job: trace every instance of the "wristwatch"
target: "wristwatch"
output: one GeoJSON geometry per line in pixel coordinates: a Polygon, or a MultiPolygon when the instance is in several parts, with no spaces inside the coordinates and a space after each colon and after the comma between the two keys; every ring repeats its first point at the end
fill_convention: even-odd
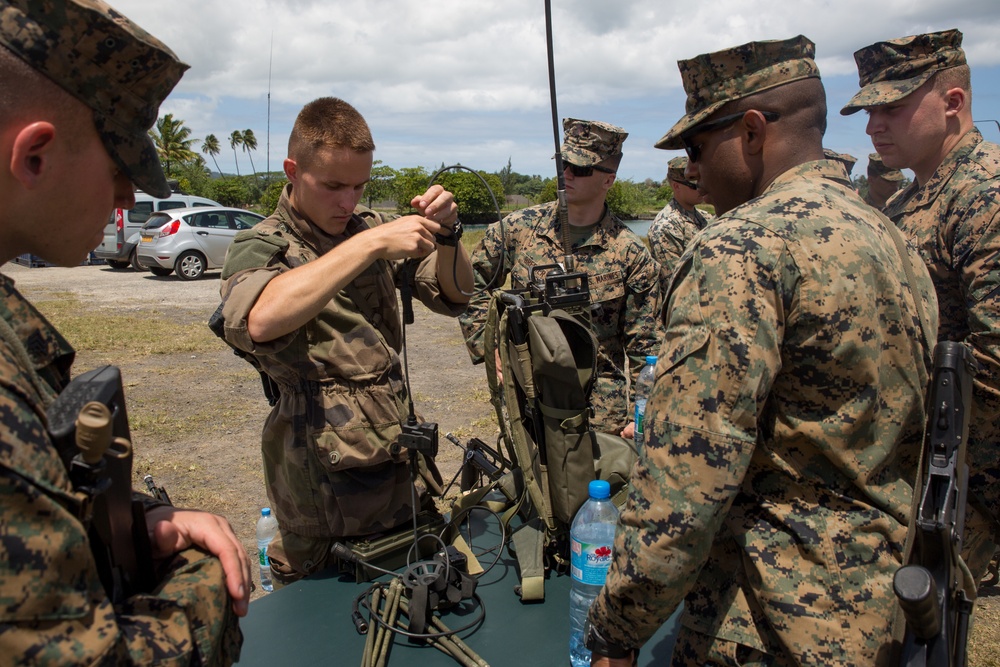
{"type": "Polygon", "coordinates": [[[454,226],[451,228],[452,234],[446,236],[440,233],[435,233],[436,244],[450,246],[456,246],[462,235],[463,231],[462,222],[457,218],[454,226]]]}
{"type": "Polygon", "coordinates": [[[593,653],[602,656],[613,659],[621,659],[635,656],[636,650],[612,643],[605,639],[591,623],[588,618],[584,625],[584,646],[593,653]]]}

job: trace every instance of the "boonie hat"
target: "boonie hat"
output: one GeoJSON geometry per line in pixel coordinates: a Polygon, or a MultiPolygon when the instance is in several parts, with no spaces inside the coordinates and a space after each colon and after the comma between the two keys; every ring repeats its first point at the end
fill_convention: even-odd
{"type": "Polygon", "coordinates": [[[841,162],[846,168],[848,175],[850,175],[858,159],[848,154],[841,154],[826,148],[823,149],[825,158],[829,160],[835,160],[841,162]]]}
{"type": "Polygon", "coordinates": [[[622,145],[628,135],[622,128],[598,121],[589,121],[567,118],[563,120],[564,134],[564,142],[561,148],[561,154],[563,161],[579,166],[585,167],[597,164],[605,160],[622,154],[622,145]]]}
{"type": "Polygon", "coordinates": [[[890,168],[885,165],[881,157],[878,153],[871,153],[868,157],[867,175],[870,181],[873,178],[880,178],[887,181],[899,182],[903,180],[904,176],[902,172],[898,169],[890,168]]]}
{"type": "Polygon", "coordinates": [[[820,76],[815,60],[815,44],[800,34],[792,39],[754,42],[677,62],[686,95],[686,114],[654,145],[659,149],[683,149],[682,135],[706,120],[727,102],[750,96],[781,85],[807,78],[820,76]]]}
{"type": "Polygon", "coordinates": [[[876,43],[855,52],[854,57],[857,64],[861,89],[841,110],[841,115],[849,115],[868,107],[883,105],[902,99],[916,90],[930,79],[938,71],[966,64],[965,54],[961,47],[963,34],[955,29],[940,32],[924,34],[876,43]]]}
{"type": "Polygon", "coordinates": [[[671,159],[668,163],[667,179],[671,180],[685,182],[689,180],[685,176],[685,171],[688,164],[688,158],[681,156],[671,159]]]}
{"type": "Polygon", "coordinates": [[[156,121],[160,104],[172,90],[188,67],[165,45],[101,0],[0,0],[0,44],[92,109],[96,128],[109,154],[135,185],[152,195],[161,198],[169,196],[170,190],[161,168],[155,147],[147,132],[156,121]]]}

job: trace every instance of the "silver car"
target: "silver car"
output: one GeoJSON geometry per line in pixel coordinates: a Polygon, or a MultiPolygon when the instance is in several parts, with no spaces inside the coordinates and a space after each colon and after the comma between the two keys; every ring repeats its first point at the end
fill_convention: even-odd
{"type": "Polygon", "coordinates": [[[165,276],[174,271],[180,279],[191,280],[199,278],[208,270],[221,268],[225,260],[227,250],[233,238],[239,231],[249,229],[265,218],[261,215],[241,209],[218,207],[197,207],[171,210],[153,213],[142,227],[137,253],[140,262],[156,275],[165,276]]]}

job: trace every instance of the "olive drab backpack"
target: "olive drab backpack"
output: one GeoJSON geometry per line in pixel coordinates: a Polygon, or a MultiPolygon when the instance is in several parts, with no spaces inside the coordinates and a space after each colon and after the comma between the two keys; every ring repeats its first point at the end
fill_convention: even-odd
{"type": "MultiPolygon", "coordinates": [[[[487,379],[511,469],[496,484],[506,501],[499,501],[505,523],[519,515],[519,525],[512,524],[512,550],[516,552],[521,578],[519,593],[523,601],[543,600],[546,569],[569,570],[569,528],[577,510],[587,499],[589,482],[595,478],[610,481],[614,501],[620,508],[628,493],[627,483],[635,455],[634,444],[615,435],[598,433],[591,428],[589,399],[595,376],[598,343],[585,317],[590,308],[585,274],[568,274],[584,280],[583,297],[560,297],[558,284],[565,274],[546,278],[546,292],[536,298],[521,291],[493,293],[484,336],[487,379]],[[503,377],[498,377],[493,359],[498,351],[503,377]]],[[[471,491],[456,502],[456,510],[480,502],[494,484],[471,491]]]]}

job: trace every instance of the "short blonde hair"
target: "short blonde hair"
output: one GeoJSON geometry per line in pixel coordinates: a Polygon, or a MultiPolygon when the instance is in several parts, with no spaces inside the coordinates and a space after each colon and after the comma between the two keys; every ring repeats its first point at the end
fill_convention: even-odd
{"type": "Polygon", "coordinates": [[[289,139],[288,157],[302,166],[306,166],[319,148],[346,148],[361,153],[375,151],[375,146],[368,125],[360,113],[348,103],[338,98],[326,97],[317,99],[307,104],[298,114],[289,139]]]}

